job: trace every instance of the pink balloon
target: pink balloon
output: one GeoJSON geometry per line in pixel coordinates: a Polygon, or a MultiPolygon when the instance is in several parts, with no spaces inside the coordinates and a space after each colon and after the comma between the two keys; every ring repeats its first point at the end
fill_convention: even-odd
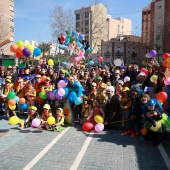
{"type": "Polygon", "coordinates": [[[74,57],[74,61],[77,62],[80,60],[78,57],[74,57]]]}
{"type": "Polygon", "coordinates": [[[58,83],[59,88],[67,87],[66,86],[66,84],[64,80],[60,80],[58,83]]]}
{"type": "Polygon", "coordinates": [[[124,78],[124,82],[126,82],[130,81],[130,77],[127,76],[124,78]]]}
{"type": "Polygon", "coordinates": [[[36,118],[35,117],[32,121],[32,126],[37,127],[39,127],[41,122],[40,119],[36,118]]]}
{"type": "Polygon", "coordinates": [[[60,88],[57,93],[58,93],[58,95],[62,97],[63,96],[65,95],[65,90],[62,88],[60,88]]]}
{"type": "Polygon", "coordinates": [[[99,133],[103,131],[104,127],[105,126],[100,123],[99,123],[95,125],[95,131],[99,133]]]}
{"type": "Polygon", "coordinates": [[[170,78],[166,78],[164,81],[165,85],[170,85],[170,78]]]}
{"type": "Polygon", "coordinates": [[[99,61],[103,61],[103,57],[99,56],[98,59],[99,61]]]}
{"type": "Polygon", "coordinates": [[[51,92],[50,97],[51,100],[55,100],[55,98],[56,98],[54,93],[51,92]]]}

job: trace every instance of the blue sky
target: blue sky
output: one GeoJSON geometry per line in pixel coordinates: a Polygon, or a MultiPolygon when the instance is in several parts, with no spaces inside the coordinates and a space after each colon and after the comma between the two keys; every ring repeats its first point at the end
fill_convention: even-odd
{"type": "MultiPolygon", "coordinates": [[[[15,0],[15,42],[19,41],[20,40],[34,40],[38,42],[50,42],[52,39],[51,34],[51,30],[49,24],[49,15],[52,10],[53,10],[55,5],[62,5],[64,10],[69,11],[67,10],[72,10],[74,13],[74,10],[80,9],[82,7],[87,7],[93,5],[94,5],[95,0],[40,0],[15,0]]],[[[141,29],[141,22],[142,8],[146,7],[151,1],[152,0],[99,0],[97,1],[101,3],[107,7],[107,12],[113,17],[111,18],[123,17],[132,20],[132,33],[135,35],[140,35],[141,29]]]]}

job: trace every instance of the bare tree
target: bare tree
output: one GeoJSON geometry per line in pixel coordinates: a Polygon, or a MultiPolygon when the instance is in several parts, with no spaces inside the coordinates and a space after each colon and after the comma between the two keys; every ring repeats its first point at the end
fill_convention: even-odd
{"type": "Polygon", "coordinates": [[[60,5],[56,5],[52,11],[51,12],[49,16],[49,21],[52,32],[52,36],[55,42],[61,34],[62,32],[63,34],[66,30],[70,31],[73,31],[75,27],[75,22],[74,20],[72,11],[64,11],[62,6],[60,5]]]}

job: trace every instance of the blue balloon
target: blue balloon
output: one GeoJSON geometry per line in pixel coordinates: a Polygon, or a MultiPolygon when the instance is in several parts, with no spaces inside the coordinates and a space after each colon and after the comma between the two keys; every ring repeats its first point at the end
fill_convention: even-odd
{"type": "Polygon", "coordinates": [[[85,50],[86,53],[91,52],[91,48],[90,47],[85,50]]]}
{"type": "Polygon", "coordinates": [[[76,35],[78,33],[76,31],[72,31],[72,35],[76,35]]]}
{"type": "Polygon", "coordinates": [[[74,82],[74,86],[75,85],[79,87],[82,87],[81,83],[79,81],[75,80],[74,82]]]}
{"type": "Polygon", "coordinates": [[[19,101],[19,97],[17,96],[15,96],[14,99],[17,104],[19,101]]]}
{"type": "Polygon", "coordinates": [[[25,104],[20,105],[20,108],[23,110],[27,109],[27,103],[23,103],[25,104]]]}
{"type": "Polygon", "coordinates": [[[66,66],[68,66],[68,63],[66,62],[61,62],[61,65],[66,66]]]}
{"type": "Polygon", "coordinates": [[[70,42],[70,36],[67,36],[65,41],[65,45],[67,45],[68,46],[70,42]]]}
{"type": "Polygon", "coordinates": [[[93,61],[89,61],[89,65],[92,65],[90,66],[94,65],[94,62],[93,61]]]}
{"type": "Polygon", "coordinates": [[[71,101],[73,101],[77,98],[77,94],[75,92],[71,92],[69,95],[70,102],[71,101]]]}
{"type": "Polygon", "coordinates": [[[69,92],[69,89],[66,87],[62,88],[65,90],[65,95],[63,96],[67,96],[69,92]]]}
{"type": "Polygon", "coordinates": [[[33,52],[33,55],[36,57],[40,55],[41,53],[42,52],[40,48],[35,48],[33,52]]]}
{"type": "Polygon", "coordinates": [[[79,97],[77,97],[74,102],[76,106],[77,105],[80,105],[82,103],[82,99],[79,97]]]}
{"type": "Polygon", "coordinates": [[[62,44],[59,44],[59,49],[65,50],[66,48],[67,50],[67,46],[62,44]]]}

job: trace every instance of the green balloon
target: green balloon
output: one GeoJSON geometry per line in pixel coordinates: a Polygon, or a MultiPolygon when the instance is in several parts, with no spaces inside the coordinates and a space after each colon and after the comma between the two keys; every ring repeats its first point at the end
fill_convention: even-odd
{"type": "Polygon", "coordinates": [[[67,71],[65,72],[66,76],[70,76],[70,73],[67,71]]]}
{"type": "Polygon", "coordinates": [[[75,38],[71,36],[70,37],[70,41],[73,41],[75,38]]]}
{"type": "Polygon", "coordinates": [[[12,92],[9,92],[7,98],[9,99],[7,100],[14,99],[16,95],[17,94],[13,91],[10,91],[12,92]]]}
{"type": "Polygon", "coordinates": [[[39,96],[40,96],[41,99],[46,99],[46,92],[40,92],[39,96]]]}
{"type": "Polygon", "coordinates": [[[66,33],[69,37],[70,33],[68,30],[67,31],[66,29],[66,33]]]}

